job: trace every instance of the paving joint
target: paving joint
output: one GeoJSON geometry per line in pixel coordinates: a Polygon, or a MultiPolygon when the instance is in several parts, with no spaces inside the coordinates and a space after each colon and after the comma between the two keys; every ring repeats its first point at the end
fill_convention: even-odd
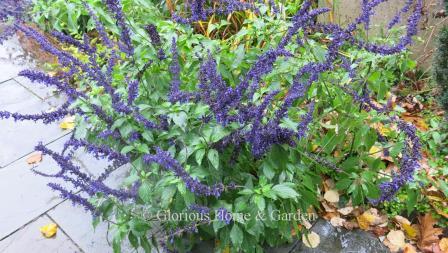
{"type": "MultiPolygon", "coordinates": [[[[21,159],[25,158],[27,156],[31,155],[34,151],[34,150],[22,155],[14,160],[3,165],[0,165],[0,170],[8,169],[6,168],[21,159]]],[[[45,146],[47,146],[65,137],[70,134],[72,134],[72,131],[69,132],[47,143],[45,143],[45,146]]]]}
{"type": "Polygon", "coordinates": [[[20,81],[16,79],[18,77],[15,77],[11,79],[13,80],[28,91],[29,92],[35,96],[42,101],[45,102],[46,99],[45,99],[41,97],[28,87],[22,84],[20,81]]]}
{"type": "MultiPolygon", "coordinates": [[[[65,234],[70,241],[80,250],[80,253],[85,253],[85,252],[71,237],[56,221],[56,220],[52,218],[48,212],[51,210],[49,210],[43,215],[46,216],[55,224],[57,224],[58,230],[59,230],[64,234],[65,234]]],[[[56,207],[52,208],[53,209],[56,207]]]]}
{"type": "Polygon", "coordinates": [[[6,80],[0,81],[0,85],[1,85],[8,82],[12,80],[17,81],[13,78],[17,78],[15,77],[17,76],[10,78],[6,80]]]}

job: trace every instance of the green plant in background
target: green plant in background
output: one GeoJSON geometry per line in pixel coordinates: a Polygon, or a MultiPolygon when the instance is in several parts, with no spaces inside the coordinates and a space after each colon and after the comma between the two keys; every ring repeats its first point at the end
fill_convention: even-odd
{"type": "MultiPolygon", "coordinates": [[[[82,0],[71,0],[67,1],[63,0],[33,0],[33,11],[32,17],[33,21],[40,25],[42,29],[49,31],[54,30],[69,33],[67,34],[78,35],[93,30],[95,26],[87,11],[82,6],[82,0]]],[[[100,4],[102,0],[87,0],[88,3],[93,6],[100,4]]]]}
{"type": "MultiPolygon", "coordinates": [[[[71,77],[77,88],[74,92],[71,85],[63,88],[80,96],[70,101],[80,114],[76,121],[77,127],[71,140],[74,148],[84,147],[96,154],[104,152],[131,163],[129,174],[118,191],[109,190],[99,182],[83,179],[74,183],[93,196],[85,201],[81,196],[66,194],[74,201],[81,201],[87,207],[96,211],[95,222],[114,221],[114,251],[120,251],[121,242],[127,238],[134,248],[142,247],[149,253],[149,237],[162,244],[172,240],[171,247],[184,252],[189,251],[199,239],[219,239],[217,250],[222,252],[231,245],[232,252],[262,252],[265,245],[275,246],[293,240],[292,229],[299,236],[298,221],[272,219],[270,215],[275,210],[284,213],[306,212],[311,206],[318,209],[323,177],[330,177],[335,183],[335,189],[343,193],[340,203],[347,203],[351,198],[354,205],[365,205],[369,199],[376,199],[381,195],[377,185],[389,180],[384,175],[385,163],[376,155],[386,149],[397,164],[400,160],[400,154],[406,142],[404,133],[412,135],[413,129],[380,131],[375,125],[385,128],[391,122],[388,116],[373,110],[367,110],[343,88],[348,87],[365,99],[368,90],[378,104],[386,105],[390,87],[404,78],[403,72],[414,68],[406,53],[383,57],[349,43],[344,43],[333,52],[344,60],[337,59],[331,69],[323,72],[310,85],[300,100],[292,103],[286,114],[278,123],[284,131],[298,129],[304,119],[311,118],[312,123],[306,129],[304,138],[297,138],[293,146],[286,143],[273,145],[260,156],[255,156],[248,142],[221,147],[222,141],[232,139],[232,135],[253,127],[237,121],[221,125],[214,116],[213,105],[200,101],[180,103],[166,99],[172,83],[180,80],[182,91],[195,92],[207,81],[204,75],[218,73],[228,89],[236,87],[267,49],[276,48],[291,25],[290,19],[280,18],[263,5],[258,14],[238,12],[235,17],[240,21],[231,32],[225,33],[230,23],[225,17],[210,18],[206,27],[198,29],[202,21],[186,27],[167,18],[165,11],[158,11],[155,4],[145,0],[133,1],[123,1],[123,9],[127,16],[126,21],[114,22],[96,1],[90,3],[108,29],[112,38],[123,44],[107,47],[108,37],[96,30],[91,41],[80,45],[74,41],[70,51],[76,52],[73,57],[57,52],[61,59],[76,62],[71,77]],[[152,233],[154,226],[159,224],[165,232],[181,230],[192,225],[188,222],[168,220],[155,225],[150,216],[167,209],[174,213],[184,213],[199,205],[215,212],[216,216],[209,224],[199,224],[196,233],[165,238],[152,233]],[[189,175],[201,184],[212,185],[218,181],[228,186],[220,197],[195,195],[188,180],[189,175]],[[249,221],[222,216],[224,212],[252,214],[249,221]],[[116,54],[116,49],[125,47],[127,42],[133,50],[116,54]],[[133,36],[124,36],[124,22],[131,28],[133,36]],[[256,221],[259,212],[268,218],[262,222],[256,221]],[[128,189],[133,194],[131,200],[124,200],[128,189]],[[150,122],[162,123],[169,127],[155,126],[150,122]],[[216,62],[216,66],[207,60],[211,55],[216,62]],[[179,166],[186,174],[176,173],[179,166]],[[150,24],[160,33],[156,36],[150,24]],[[120,96],[127,98],[125,102],[120,101],[120,96]],[[159,159],[157,164],[147,162],[159,159]],[[162,154],[155,146],[165,150],[162,154]],[[91,58],[93,51],[99,55],[91,58]]],[[[254,105],[262,108],[261,124],[266,124],[282,104],[295,83],[295,73],[307,64],[324,62],[334,48],[331,43],[335,34],[305,30],[297,32],[297,43],[288,44],[287,49],[291,56],[279,58],[268,72],[257,80],[257,88],[249,100],[244,100],[239,106],[254,105]],[[273,91],[279,92],[266,107],[261,107],[273,91]]],[[[45,7],[51,11],[38,21],[50,26],[49,19],[59,23],[56,29],[79,36],[93,30],[94,21],[79,1],[72,1],[75,10],[52,13],[51,9],[62,2],[54,1],[36,12],[45,12],[45,7]]],[[[64,156],[59,162],[77,175],[64,156]]],[[[286,11],[296,11],[298,5],[286,5],[286,11]]],[[[41,76],[27,73],[39,81],[41,76]]],[[[45,80],[58,84],[51,76],[45,80]]],[[[299,78],[303,82],[308,78],[308,74],[299,78]]],[[[8,112],[2,112],[1,117],[9,117],[8,112]]],[[[73,182],[73,178],[67,176],[64,180],[73,182]]],[[[49,155],[53,154],[44,147],[40,146],[49,155]]],[[[52,185],[54,189],[63,192],[58,186],[52,185]]],[[[65,76],[61,76],[61,82],[66,83],[65,76]]]]}
{"type": "MultiPolygon", "coordinates": [[[[118,36],[119,32],[116,27],[113,19],[108,13],[104,11],[102,0],[33,0],[31,15],[32,21],[39,25],[42,30],[49,31],[57,30],[73,36],[79,38],[85,33],[92,32],[95,30],[95,24],[88,12],[84,7],[85,2],[97,13],[99,19],[107,28],[111,32],[118,36]]],[[[164,15],[159,10],[156,5],[152,4],[150,0],[122,0],[124,11],[128,13],[132,13],[133,20],[143,25],[145,21],[150,22],[155,18],[154,15],[164,15]]]]}
{"type": "Polygon", "coordinates": [[[439,88],[440,95],[439,96],[439,101],[446,111],[448,111],[448,27],[444,27],[441,31],[439,35],[437,52],[436,52],[433,66],[433,70],[434,80],[437,84],[439,88]]]}

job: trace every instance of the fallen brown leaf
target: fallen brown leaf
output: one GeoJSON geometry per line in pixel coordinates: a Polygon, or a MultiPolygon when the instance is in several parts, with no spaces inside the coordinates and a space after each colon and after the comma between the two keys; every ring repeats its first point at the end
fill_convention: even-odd
{"type": "Polygon", "coordinates": [[[323,217],[324,219],[329,220],[330,220],[335,217],[339,217],[339,214],[334,212],[328,212],[324,214],[323,217]]]}
{"type": "Polygon", "coordinates": [[[316,248],[320,243],[320,237],[317,233],[313,232],[309,233],[311,234],[304,234],[302,237],[302,241],[306,247],[311,248],[316,248]]]}
{"type": "Polygon", "coordinates": [[[335,188],[335,184],[333,180],[331,179],[327,179],[324,181],[324,185],[325,191],[327,191],[331,189],[334,189],[335,188]]]}
{"type": "Polygon", "coordinates": [[[406,121],[415,125],[419,130],[423,131],[427,131],[429,130],[429,126],[428,126],[423,118],[419,116],[415,116],[408,113],[403,113],[401,116],[402,119],[406,121]]]}
{"type": "Polygon", "coordinates": [[[345,216],[346,216],[352,213],[354,209],[353,207],[349,206],[347,207],[341,208],[337,210],[339,213],[345,216]]]}
{"type": "Polygon", "coordinates": [[[402,230],[391,230],[387,235],[386,239],[387,238],[391,244],[399,248],[399,249],[403,249],[404,248],[406,243],[405,240],[405,236],[402,230]]]}
{"type": "Polygon", "coordinates": [[[389,230],[387,227],[379,227],[377,226],[373,228],[372,231],[377,237],[384,236],[386,235],[389,230]]]}
{"type": "Polygon", "coordinates": [[[335,203],[339,202],[339,193],[335,190],[331,190],[327,191],[324,195],[324,199],[331,203],[335,203]]]}
{"type": "Polygon", "coordinates": [[[353,230],[351,229],[357,228],[359,227],[358,223],[353,221],[348,221],[343,223],[344,228],[348,229],[349,230],[353,230]]]}
{"type": "Polygon", "coordinates": [[[440,248],[443,253],[448,253],[448,238],[444,238],[440,240],[439,245],[440,248]]]}
{"type": "Polygon", "coordinates": [[[386,238],[383,242],[383,244],[387,246],[390,250],[391,252],[396,253],[394,252],[398,252],[400,251],[400,247],[394,244],[393,244],[386,238]]]}
{"type": "Polygon", "coordinates": [[[335,227],[340,227],[344,226],[344,222],[346,222],[346,220],[342,218],[338,217],[333,217],[332,219],[331,217],[330,223],[335,227]]]}
{"type": "Polygon", "coordinates": [[[321,203],[324,208],[326,212],[336,212],[336,208],[329,204],[324,201],[321,202],[321,203]]]}
{"type": "Polygon", "coordinates": [[[42,153],[40,152],[36,152],[32,154],[26,159],[26,162],[30,165],[36,164],[41,162],[42,160],[42,153]]]}
{"type": "Polygon", "coordinates": [[[416,248],[412,245],[410,244],[406,244],[403,250],[403,253],[417,253],[417,252],[416,248]]]}
{"type": "Polygon", "coordinates": [[[407,218],[397,215],[393,217],[395,218],[394,219],[401,225],[405,224],[410,225],[411,225],[411,223],[407,218]]]}
{"type": "Polygon", "coordinates": [[[418,248],[424,252],[433,252],[434,250],[434,244],[438,245],[439,241],[439,237],[437,236],[441,235],[443,230],[440,228],[433,228],[436,223],[431,214],[428,213],[424,216],[419,218],[420,226],[420,230],[418,243],[417,244],[418,248]]]}

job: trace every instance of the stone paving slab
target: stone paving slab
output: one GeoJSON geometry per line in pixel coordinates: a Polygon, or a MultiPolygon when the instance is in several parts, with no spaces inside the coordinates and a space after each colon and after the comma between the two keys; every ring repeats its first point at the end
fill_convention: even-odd
{"type": "MultiPolygon", "coordinates": [[[[16,231],[16,230],[47,211],[63,201],[56,192],[51,191],[47,184],[51,179],[40,176],[31,171],[32,166],[27,164],[25,157],[0,170],[0,198],[3,204],[0,210],[0,240],[5,237],[16,231]]],[[[51,159],[47,157],[43,157],[43,161],[34,168],[37,170],[48,173],[54,173],[58,171],[56,163],[51,159]]],[[[62,150],[65,137],[47,146],[55,150],[62,150]]]]}
{"type": "Polygon", "coordinates": [[[64,104],[68,99],[68,97],[64,94],[59,94],[55,95],[46,99],[45,102],[51,106],[51,107],[56,108],[57,108],[64,104]]]}
{"type": "MultiPolygon", "coordinates": [[[[27,155],[32,153],[36,144],[41,141],[51,149],[57,151],[62,150],[64,142],[69,138],[69,131],[62,131],[56,123],[48,125],[28,121],[22,122],[15,122],[11,120],[1,120],[0,125],[0,133],[2,133],[0,140],[0,198],[3,204],[0,210],[0,252],[50,252],[83,252],[79,245],[89,253],[104,253],[112,251],[107,239],[107,224],[102,223],[94,231],[91,221],[91,214],[85,212],[82,207],[72,205],[69,201],[61,199],[58,193],[53,191],[46,185],[56,180],[42,177],[37,175],[31,171],[32,167],[26,163],[27,155]],[[41,236],[38,228],[51,222],[56,221],[61,228],[56,239],[45,239],[41,236]]],[[[31,67],[25,60],[20,60],[22,52],[16,38],[0,47],[0,110],[30,114],[36,114],[61,105],[66,101],[66,97],[54,94],[53,89],[30,81],[17,75],[20,70],[31,67]]],[[[81,150],[75,153],[74,161],[86,172],[95,176],[100,175],[109,163],[103,160],[98,161],[81,150]]],[[[59,171],[59,166],[49,157],[44,156],[42,162],[34,168],[42,172],[51,174],[59,171]]],[[[105,183],[113,187],[117,187],[124,177],[128,174],[129,166],[124,166],[116,170],[105,183]]],[[[122,249],[126,252],[132,252],[129,245],[124,245],[122,249]]],[[[71,189],[66,182],[56,182],[71,189]]]]}
{"type": "MultiPolygon", "coordinates": [[[[0,106],[1,110],[4,110],[14,112],[25,112],[34,113],[43,110],[35,107],[35,104],[42,101],[39,98],[22,86],[15,80],[12,79],[0,84],[0,106]]],[[[44,109],[45,110],[50,108],[47,105],[44,109]]]]}
{"type": "Polygon", "coordinates": [[[2,59],[0,57],[0,74],[1,72],[0,78],[0,82],[3,82],[11,79],[17,76],[17,75],[20,71],[24,69],[23,67],[10,63],[8,60],[2,59]]]}
{"type": "Polygon", "coordinates": [[[112,242],[111,235],[107,239],[108,233],[107,234],[108,227],[106,223],[99,224],[94,230],[92,223],[92,215],[79,206],[73,206],[70,201],[66,201],[47,214],[58,223],[70,236],[79,246],[85,253],[105,253],[112,252],[112,248],[108,242],[112,242]]]}
{"type": "MultiPolygon", "coordinates": [[[[67,182],[53,178],[49,179],[35,174],[31,169],[34,169],[40,172],[51,174],[57,173],[60,169],[56,162],[51,157],[43,156],[42,162],[36,166],[28,165],[26,161],[27,155],[6,167],[0,170],[0,199],[8,204],[3,205],[0,209],[0,239],[12,233],[18,228],[52,208],[63,201],[57,192],[53,192],[46,184],[50,182],[55,182],[70,189],[71,187],[67,182]]],[[[96,176],[100,175],[109,164],[106,160],[98,160],[80,150],[74,154],[73,162],[80,166],[82,170],[91,175],[96,176]]],[[[127,167],[123,167],[112,173],[106,183],[112,187],[116,187],[126,175],[128,171],[127,167]]],[[[69,134],[46,146],[50,149],[59,152],[63,149],[63,146],[69,137],[69,134]]]]}
{"type": "MultiPolygon", "coordinates": [[[[12,119],[1,120],[0,125],[0,133],[2,133],[0,140],[0,168],[4,167],[14,161],[33,151],[35,146],[39,142],[48,143],[61,137],[69,133],[60,129],[57,122],[52,124],[46,125],[41,122],[25,121],[16,122],[12,119]]],[[[49,110],[51,106],[30,92],[14,80],[11,80],[4,83],[0,84],[0,110],[4,110],[12,112],[17,112],[25,114],[35,114],[49,110]]]]}
{"type": "Polygon", "coordinates": [[[82,252],[64,232],[59,228],[55,237],[48,239],[43,237],[40,232],[39,228],[51,223],[55,223],[47,216],[45,214],[21,229],[13,235],[1,241],[0,242],[0,252],[5,253],[23,253],[27,252],[40,253],[80,253],[82,252]]]}
{"type": "MultiPolygon", "coordinates": [[[[108,227],[107,223],[101,223],[94,229],[92,225],[92,215],[84,210],[82,206],[74,205],[69,201],[64,202],[48,212],[48,215],[53,219],[69,234],[72,239],[81,249],[87,253],[105,253],[112,252],[112,247],[109,245],[112,240],[112,233],[108,233],[108,227]]],[[[126,165],[119,168],[111,174],[111,176],[104,182],[109,186],[117,188],[127,174],[130,166],[126,165]]],[[[123,248],[123,252],[131,252],[133,251],[130,246],[124,243],[122,246],[123,248]]]]}
{"type": "MultiPolygon", "coordinates": [[[[56,182],[70,189],[70,187],[67,183],[53,179],[48,179],[37,175],[31,172],[32,166],[26,163],[26,156],[5,168],[0,171],[0,199],[6,203],[10,203],[0,209],[0,239],[14,236],[21,231],[15,231],[29,222],[43,213],[50,215],[73,240],[86,252],[110,252],[110,247],[106,239],[107,233],[107,225],[103,224],[99,225],[96,230],[93,230],[91,214],[85,212],[83,208],[78,206],[74,206],[68,201],[64,201],[58,197],[58,193],[52,192],[46,184],[49,182],[56,182]]],[[[98,160],[80,150],[75,153],[74,162],[90,175],[96,176],[102,173],[109,163],[104,160],[98,160]]],[[[129,170],[129,164],[119,168],[114,172],[110,176],[104,183],[112,187],[117,187],[128,174],[129,170]]],[[[43,160],[35,169],[42,172],[50,174],[60,171],[58,166],[49,156],[43,156],[43,160]]],[[[66,136],[47,146],[53,150],[58,151],[62,150],[63,145],[70,136],[66,136]]]]}
{"type": "Polygon", "coordinates": [[[24,77],[19,76],[14,78],[14,80],[21,84],[21,85],[29,90],[41,99],[45,100],[51,97],[55,96],[55,89],[47,87],[47,86],[41,83],[35,82],[30,81],[29,79],[24,77]]]}
{"type": "Polygon", "coordinates": [[[0,83],[11,79],[17,76],[20,71],[29,68],[33,68],[34,64],[30,62],[25,53],[22,49],[18,41],[17,37],[13,37],[2,44],[4,45],[0,45],[0,83]]]}

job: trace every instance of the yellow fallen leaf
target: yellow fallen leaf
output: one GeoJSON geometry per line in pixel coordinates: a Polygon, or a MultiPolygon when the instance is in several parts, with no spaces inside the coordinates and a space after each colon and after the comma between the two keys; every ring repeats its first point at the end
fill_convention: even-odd
{"type": "Polygon", "coordinates": [[[415,125],[419,130],[423,131],[427,131],[429,130],[429,126],[428,126],[423,118],[419,116],[415,116],[405,113],[403,114],[402,115],[402,119],[406,121],[415,125]]]}
{"type": "Polygon", "coordinates": [[[376,220],[376,216],[368,212],[364,212],[363,214],[357,217],[356,218],[358,222],[359,227],[364,230],[368,230],[369,226],[376,220]]]}
{"type": "Polygon", "coordinates": [[[339,193],[335,190],[331,190],[327,191],[324,195],[324,199],[328,201],[328,202],[335,203],[339,202],[339,193]]]}
{"type": "Polygon", "coordinates": [[[381,123],[374,123],[373,126],[376,130],[384,136],[389,135],[387,134],[391,133],[391,129],[383,124],[381,123]]]}
{"type": "Polygon", "coordinates": [[[402,249],[404,248],[406,243],[405,240],[405,236],[402,230],[391,230],[386,236],[390,243],[399,248],[402,249]]]}
{"type": "Polygon", "coordinates": [[[42,160],[42,153],[40,152],[36,152],[34,153],[27,158],[26,161],[29,165],[40,163],[42,160]]]}
{"type": "Polygon", "coordinates": [[[311,248],[316,248],[320,243],[320,237],[317,233],[313,232],[309,233],[311,234],[306,234],[302,235],[302,241],[306,247],[311,248]]]}
{"type": "Polygon", "coordinates": [[[378,146],[372,146],[369,151],[369,156],[375,158],[381,158],[382,154],[382,148],[378,146]]]}
{"type": "Polygon", "coordinates": [[[408,238],[409,237],[411,239],[416,239],[418,234],[418,232],[412,225],[406,224],[402,224],[402,226],[408,238]]]}
{"type": "Polygon", "coordinates": [[[52,77],[54,77],[59,73],[56,71],[47,71],[47,74],[52,77]]]}
{"type": "Polygon", "coordinates": [[[410,221],[407,218],[397,215],[393,218],[401,225],[407,237],[411,239],[416,239],[418,234],[418,233],[417,229],[413,226],[412,225],[410,221]]]}
{"type": "Polygon", "coordinates": [[[448,238],[442,238],[439,243],[439,246],[443,253],[448,253],[448,238]]]}
{"type": "Polygon", "coordinates": [[[74,129],[75,125],[75,117],[73,116],[67,116],[69,117],[65,117],[63,121],[60,124],[60,128],[65,130],[69,130],[74,129]]]}
{"type": "Polygon", "coordinates": [[[40,232],[42,233],[44,237],[49,238],[50,238],[56,235],[58,226],[57,225],[57,224],[52,223],[47,225],[46,225],[40,228],[40,232]]]}

